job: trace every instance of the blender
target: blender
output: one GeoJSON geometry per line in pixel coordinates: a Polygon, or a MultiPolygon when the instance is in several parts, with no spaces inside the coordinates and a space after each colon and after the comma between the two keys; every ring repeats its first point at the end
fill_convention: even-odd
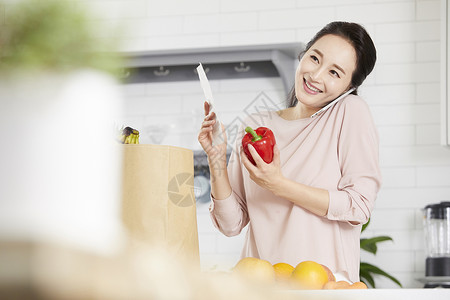
{"type": "Polygon", "coordinates": [[[426,249],[425,288],[432,288],[439,287],[450,288],[450,201],[447,201],[428,205],[423,209],[424,223],[424,231],[426,244],[425,251],[426,249]]]}

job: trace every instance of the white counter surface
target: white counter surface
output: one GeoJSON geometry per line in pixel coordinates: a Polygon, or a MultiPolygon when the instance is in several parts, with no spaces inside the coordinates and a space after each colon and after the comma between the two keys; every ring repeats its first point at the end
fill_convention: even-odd
{"type": "MultiPolygon", "coordinates": [[[[280,293],[288,295],[285,297],[288,299],[327,300],[331,299],[336,300],[413,300],[450,300],[450,289],[435,288],[437,289],[378,289],[356,290],[331,290],[291,291],[283,291],[280,293]]],[[[281,296],[280,299],[285,298],[281,296]]]]}

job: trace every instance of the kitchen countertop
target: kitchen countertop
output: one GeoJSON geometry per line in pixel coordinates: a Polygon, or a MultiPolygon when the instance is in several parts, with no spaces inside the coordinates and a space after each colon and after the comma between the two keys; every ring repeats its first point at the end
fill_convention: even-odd
{"type": "Polygon", "coordinates": [[[280,291],[280,293],[288,296],[289,299],[327,300],[329,299],[338,300],[388,300],[392,299],[397,300],[416,300],[420,299],[429,300],[450,300],[450,289],[437,288],[435,289],[372,289],[350,290],[312,290],[298,291],[292,290],[280,291]]]}

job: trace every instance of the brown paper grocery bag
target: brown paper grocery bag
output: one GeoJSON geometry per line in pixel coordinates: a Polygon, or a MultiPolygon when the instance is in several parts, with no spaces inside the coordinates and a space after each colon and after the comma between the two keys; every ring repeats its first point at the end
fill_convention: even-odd
{"type": "Polygon", "coordinates": [[[142,243],[153,246],[164,247],[173,254],[182,259],[199,266],[199,250],[194,189],[194,177],[193,152],[187,149],[171,146],[140,144],[138,145],[123,145],[123,186],[122,209],[122,219],[131,239],[135,244],[142,243]]]}

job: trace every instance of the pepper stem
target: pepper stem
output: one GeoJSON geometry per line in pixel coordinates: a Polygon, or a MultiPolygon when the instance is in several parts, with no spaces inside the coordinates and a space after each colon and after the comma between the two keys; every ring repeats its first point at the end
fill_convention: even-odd
{"type": "Polygon", "coordinates": [[[245,130],[246,132],[251,134],[253,137],[252,141],[254,141],[252,142],[258,141],[262,139],[262,137],[256,134],[256,133],[252,128],[248,126],[248,127],[245,128],[245,130]]]}

